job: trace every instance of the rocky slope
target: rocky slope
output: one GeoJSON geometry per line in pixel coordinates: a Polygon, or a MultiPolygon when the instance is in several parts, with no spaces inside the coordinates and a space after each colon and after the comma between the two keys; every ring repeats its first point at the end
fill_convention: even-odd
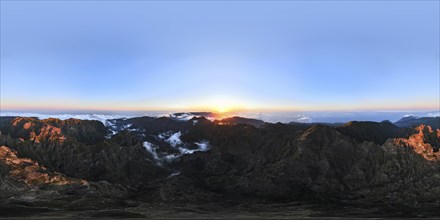
{"type": "MultiPolygon", "coordinates": [[[[0,120],[0,155],[2,203],[11,210],[24,200],[28,207],[51,207],[47,211],[58,209],[66,212],[83,213],[87,210],[102,210],[109,207],[130,216],[150,216],[146,210],[162,210],[161,204],[167,204],[167,209],[184,205],[210,210],[243,204],[253,204],[257,206],[280,203],[287,204],[294,202],[313,204],[317,207],[330,203],[335,205],[331,210],[348,206],[358,211],[338,213],[350,216],[438,216],[440,185],[439,148],[440,130],[427,125],[414,124],[413,128],[398,127],[389,122],[351,122],[343,125],[333,126],[310,124],[273,124],[251,119],[235,118],[211,121],[203,117],[195,117],[191,119],[174,117],[142,117],[127,119],[108,120],[107,127],[97,121],[69,120],[4,117],[0,120]],[[86,209],[77,207],[80,200],[85,200],[86,209]],[[28,197],[30,192],[39,194],[28,197]],[[18,195],[27,199],[15,199],[18,195]]],[[[1,208],[0,213],[14,213],[1,208]]],[[[321,211],[323,216],[328,216],[330,211],[321,211]]]]}
{"type": "Polygon", "coordinates": [[[69,177],[63,174],[57,172],[51,171],[37,162],[27,158],[20,157],[17,152],[5,146],[1,146],[0,149],[0,217],[30,216],[37,215],[42,213],[53,212],[60,210],[74,210],[103,209],[117,205],[121,206],[120,201],[128,197],[128,193],[123,187],[116,185],[111,185],[105,182],[91,182],[84,180],[69,177]]]}
{"type": "MultiPolygon", "coordinates": [[[[28,186],[41,185],[39,186],[54,185],[71,185],[76,184],[81,185],[85,185],[88,183],[85,181],[76,181],[72,179],[68,178],[61,174],[49,172],[44,166],[40,166],[37,162],[27,158],[19,158],[16,153],[16,152],[5,146],[0,146],[0,162],[2,174],[10,174],[7,177],[23,183],[28,186]]],[[[8,182],[2,179],[2,183],[6,183],[8,182]]]]}

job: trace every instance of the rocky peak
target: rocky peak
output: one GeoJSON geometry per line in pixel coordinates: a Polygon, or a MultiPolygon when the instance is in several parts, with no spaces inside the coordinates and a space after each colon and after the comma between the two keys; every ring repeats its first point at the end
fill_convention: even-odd
{"type": "Polygon", "coordinates": [[[425,125],[419,125],[413,129],[417,132],[407,138],[398,138],[391,141],[396,145],[411,147],[414,151],[416,153],[422,156],[428,160],[439,160],[440,158],[439,146],[440,140],[440,129],[433,130],[431,126],[425,125]]]}
{"type": "Polygon", "coordinates": [[[3,134],[8,134],[15,138],[21,138],[24,140],[29,140],[37,142],[62,142],[68,138],[89,144],[101,142],[104,140],[107,133],[107,129],[100,121],[87,120],[71,119],[63,120],[52,118],[41,120],[36,118],[22,117],[16,117],[11,120],[3,120],[0,130],[3,134]]]}

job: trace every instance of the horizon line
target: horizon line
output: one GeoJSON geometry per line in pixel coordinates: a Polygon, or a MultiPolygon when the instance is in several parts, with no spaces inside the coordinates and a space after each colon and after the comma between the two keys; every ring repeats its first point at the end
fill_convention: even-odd
{"type": "Polygon", "coordinates": [[[223,113],[228,113],[251,112],[295,112],[434,112],[432,111],[440,112],[440,107],[405,108],[346,108],[332,109],[330,108],[326,109],[322,108],[318,109],[301,109],[295,108],[287,109],[289,108],[281,109],[270,108],[248,109],[232,109],[225,112],[221,112],[217,110],[212,109],[184,108],[163,108],[147,109],[149,108],[141,109],[121,109],[99,108],[8,108],[0,107],[0,112],[30,112],[59,112],[57,113],[64,112],[86,112],[90,113],[99,112],[168,112],[172,113],[185,112],[200,112],[223,113]]]}

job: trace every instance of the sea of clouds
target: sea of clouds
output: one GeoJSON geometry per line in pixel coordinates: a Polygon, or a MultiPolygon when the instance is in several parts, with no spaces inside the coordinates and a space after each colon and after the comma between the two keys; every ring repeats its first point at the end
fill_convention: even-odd
{"type": "MultiPolygon", "coordinates": [[[[363,112],[244,112],[228,113],[225,117],[239,116],[241,117],[252,118],[274,123],[279,122],[285,123],[292,122],[308,123],[317,122],[334,123],[338,122],[359,121],[378,121],[388,120],[394,122],[404,117],[410,116],[421,117],[436,117],[440,116],[440,111],[409,112],[405,111],[398,112],[386,111],[365,111],[363,112]]],[[[5,111],[1,111],[0,116],[11,116],[34,117],[41,119],[54,118],[58,118],[63,120],[71,118],[75,118],[85,120],[98,120],[107,125],[107,120],[121,118],[127,118],[143,116],[166,117],[173,117],[180,120],[190,120],[194,115],[187,113],[177,117],[173,116],[173,113],[167,112],[139,112],[127,114],[115,112],[116,113],[71,113],[67,114],[57,113],[40,113],[5,111]]],[[[214,120],[214,118],[209,118],[207,119],[214,120]]]]}

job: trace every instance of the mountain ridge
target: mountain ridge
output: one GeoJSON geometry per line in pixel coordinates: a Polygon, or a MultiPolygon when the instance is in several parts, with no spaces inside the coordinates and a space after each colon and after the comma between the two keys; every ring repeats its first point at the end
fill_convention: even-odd
{"type": "MultiPolygon", "coordinates": [[[[156,207],[165,201],[171,206],[188,205],[208,207],[210,203],[226,205],[224,201],[233,201],[238,204],[248,202],[270,204],[283,201],[319,204],[331,202],[341,207],[350,204],[358,208],[368,204],[376,209],[362,209],[365,216],[380,216],[387,210],[411,210],[412,215],[436,216],[437,196],[440,191],[439,160],[438,145],[440,138],[440,130],[423,124],[410,128],[397,126],[390,122],[351,122],[343,125],[267,123],[252,119],[236,118],[210,121],[201,115],[182,120],[170,117],[143,117],[109,120],[107,126],[98,121],[43,119],[16,117],[0,117],[0,146],[8,152],[14,152],[16,158],[30,158],[25,160],[33,161],[51,173],[59,173],[69,178],[87,181],[89,185],[81,188],[59,188],[58,193],[73,201],[59,206],[64,210],[77,209],[82,212],[87,211],[76,206],[77,197],[68,194],[85,193],[87,209],[99,210],[108,205],[125,214],[129,209],[132,215],[147,216],[143,209],[147,206],[156,207]],[[139,208],[135,213],[125,205],[117,205],[121,199],[139,208]],[[95,204],[97,199],[104,199],[103,203],[95,204]]],[[[44,187],[38,190],[40,203],[55,208],[55,197],[49,196],[50,188],[44,187]]],[[[11,153],[0,154],[0,165],[7,168],[11,153]]],[[[0,201],[10,207],[16,207],[17,200],[4,196],[0,201]]],[[[5,195],[17,193],[2,182],[0,186],[5,195]]],[[[2,179],[14,178],[13,172],[2,168],[2,179]]],[[[26,176],[32,176],[34,171],[23,169],[19,172],[26,176]]],[[[36,199],[25,202],[35,206],[36,199]]]]}

